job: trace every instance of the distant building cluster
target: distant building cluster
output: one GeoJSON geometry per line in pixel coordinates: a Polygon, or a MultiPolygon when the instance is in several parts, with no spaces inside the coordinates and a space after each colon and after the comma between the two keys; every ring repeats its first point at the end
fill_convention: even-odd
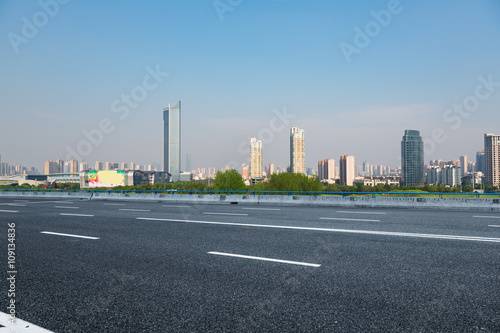
{"type": "MultiPolygon", "coordinates": [[[[401,143],[401,167],[374,165],[366,161],[356,163],[356,157],[352,155],[343,155],[337,160],[330,157],[317,162],[317,170],[306,167],[305,130],[297,127],[290,127],[289,165],[284,167],[271,163],[265,166],[263,160],[263,142],[254,137],[250,139],[250,152],[247,163],[241,166],[241,175],[247,184],[254,184],[261,181],[266,181],[270,175],[283,172],[296,173],[317,177],[320,182],[352,186],[358,184],[374,186],[384,184],[391,185],[418,186],[426,184],[450,187],[468,186],[479,187],[484,185],[500,187],[500,135],[484,134],[484,149],[476,153],[475,161],[469,161],[468,156],[464,155],[455,160],[431,160],[427,166],[424,162],[424,145],[419,130],[405,130],[401,143]]],[[[225,171],[235,167],[227,165],[221,168],[209,167],[191,169],[191,154],[186,154],[185,172],[181,165],[181,100],[163,109],[164,134],[163,139],[163,167],[159,164],[140,165],[133,162],[110,162],[96,161],[93,165],[73,159],[68,161],[58,160],[45,162],[42,174],[54,177],[75,175],[82,172],[113,171],[138,171],[130,174],[135,183],[139,177],[150,177],[150,182],[157,181],[152,175],[169,173],[168,181],[184,181],[213,179],[218,171],[225,171]]],[[[0,176],[25,175],[36,175],[40,173],[33,167],[15,166],[2,162],[0,155],[0,176]]],[[[168,180],[163,175],[159,178],[168,180]]]]}
{"type": "Polygon", "coordinates": [[[33,175],[38,174],[38,170],[34,167],[28,167],[20,165],[11,165],[8,163],[2,162],[2,159],[0,154],[0,176],[22,175],[33,175]]]}
{"type": "Polygon", "coordinates": [[[152,164],[146,165],[140,165],[133,162],[129,163],[125,162],[107,162],[97,161],[92,166],[85,162],[79,162],[76,160],[64,161],[59,159],[55,161],[45,161],[43,173],[47,175],[52,174],[76,174],[83,171],[99,171],[122,170],[156,171],[159,171],[157,166],[152,164]]]}

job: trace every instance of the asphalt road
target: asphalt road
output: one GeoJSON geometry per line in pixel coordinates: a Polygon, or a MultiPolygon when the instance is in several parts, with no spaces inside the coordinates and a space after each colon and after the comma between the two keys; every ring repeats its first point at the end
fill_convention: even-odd
{"type": "Polygon", "coordinates": [[[474,211],[435,211],[306,207],[179,204],[74,200],[30,200],[0,199],[0,234],[2,253],[2,312],[6,313],[9,297],[7,245],[8,223],[15,223],[16,314],[18,318],[55,332],[500,332],[500,214],[474,211]]]}

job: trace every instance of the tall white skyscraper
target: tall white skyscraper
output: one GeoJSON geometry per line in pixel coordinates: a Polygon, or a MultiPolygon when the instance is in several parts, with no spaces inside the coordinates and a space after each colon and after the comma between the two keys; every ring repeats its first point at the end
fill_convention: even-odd
{"type": "Polygon", "coordinates": [[[180,163],[181,155],[181,100],[173,104],[169,104],[169,106],[163,110],[164,130],[164,161],[163,170],[171,174],[171,181],[176,181],[180,180],[181,162],[180,163]]]}
{"type": "Polygon", "coordinates": [[[262,141],[258,140],[255,138],[251,138],[250,141],[250,178],[254,179],[258,178],[262,178],[263,174],[262,148],[262,141]]]}
{"type": "Polygon", "coordinates": [[[356,173],[356,167],[355,156],[345,155],[340,157],[340,184],[342,185],[346,185],[351,186],[354,184],[354,180],[356,173]]]}
{"type": "Polygon", "coordinates": [[[486,185],[491,186],[500,186],[500,135],[489,134],[485,134],[484,138],[485,158],[485,181],[486,185]]]}
{"type": "Polygon", "coordinates": [[[290,173],[297,173],[306,174],[305,157],[305,135],[304,130],[296,127],[291,127],[290,132],[290,173]]]}

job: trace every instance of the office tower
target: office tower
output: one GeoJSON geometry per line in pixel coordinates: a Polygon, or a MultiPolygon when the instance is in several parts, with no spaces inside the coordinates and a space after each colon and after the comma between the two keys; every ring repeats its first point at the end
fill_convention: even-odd
{"type": "Polygon", "coordinates": [[[489,134],[485,134],[484,138],[485,162],[485,184],[488,186],[500,186],[500,135],[489,134]]]}
{"type": "Polygon", "coordinates": [[[130,165],[130,170],[136,170],[137,168],[137,164],[133,162],[131,162],[130,165]]]}
{"type": "Polygon", "coordinates": [[[73,159],[68,162],[69,169],[69,173],[77,173],[79,172],[79,168],[78,161],[74,159],[73,159]]]}
{"type": "Polygon", "coordinates": [[[356,171],[356,167],[355,158],[354,156],[345,155],[340,157],[340,184],[343,185],[353,186],[356,171]]]}
{"type": "Polygon", "coordinates": [[[401,143],[401,153],[402,185],[407,186],[424,184],[424,147],[422,138],[419,131],[413,130],[406,130],[401,143]]]}
{"type": "Polygon", "coordinates": [[[291,127],[290,132],[290,173],[297,173],[306,174],[305,159],[305,135],[304,130],[296,127],[291,127]]]}
{"type": "Polygon", "coordinates": [[[262,171],[263,167],[262,156],[262,141],[258,140],[255,138],[251,138],[250,141],[250,178],[254,179],[258,178],[262,178],[262,171]]]}
{"type": "Polygon", "coordinates": [[[465,176],[468,172],[468,157],[467,155],[463,155],[459,157],[460,163],[460,164],[462,175],[464,175],[465,176]]]}
{"type": "Polygon", "coordinates": [[[319,161],[318,164],[318,177],[319,181],[330,180],[334,180],[336,177],[336,173],[335,175],[336,169],[335,160],[331,159],[324,159],[326,160],[319,161]]]}
{"type": "Polygon", "coordinates": [[[127,163],[123,162],[120,164],[120,169],[123,170],[127,170],[128,168],[128,167],[127,163]]]}
{"type": "Polygon", "coordinates": [[[485,162],[486,164],[485,157],[485,152],[484,150],[482,151],[478,151],[476,154],[476,166],[475,171],[485,173],[485,162]]]}
{"type": "Polygon", "coordinates": [[[249,166],[246,164],[242,164],[242,178],[245,180],[249,180],[250,178],[249,166]]]}
{"type": "Polygon", "coordinates": [[[181,165],[180,161],[181,151],[181,103],[180,99],[177,103],[171,104],[163,110],[164,130],[164,159],[163,170],[171,174],[171,181],[176,181],[180,180],[180,175],[181,165]]]}

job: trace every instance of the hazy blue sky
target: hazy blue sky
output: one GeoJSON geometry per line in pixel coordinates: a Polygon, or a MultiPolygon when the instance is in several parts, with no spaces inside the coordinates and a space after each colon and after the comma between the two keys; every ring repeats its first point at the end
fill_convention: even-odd
{"type": "Polygon", "coordinates": [[[265,0],[72,1],[62,4],[53,0],[30,1],[0,0],[0,152],[3,161],[41,167],[44,160],[66,159],[69,149],[80,150],[86,161],[131,161],[145,163],[162,162],[162,109],[178,99],[182,100],[182,153],[191,153],[193,166],[223,166],[230,161],[247,162],[245,145],[250,137],[264,137],[264,162],[287,166],[289,158],[289,126],[298,126],[306,131],[306,166],[316,168],[318,160],[348,154],[356,156],[357,160],[396,166],[400,165],[400,141],[405,129],[420,129],[429,149],[425,159],[457,159],[462,154],[472,156],[483,147],[483,133],[500,133],[500,1],[426,0],[403,1],[265,0]],[[95,144],[82,143],[86,138],[82,131],[93,131],[101,126],[105,129],[102,139],[94,135],[95,144]],[[294,118],[276,118],[285,111],[294,118]],[[121,98],[134,94],[128,105],[121,98]],[[148,73],[156,71],[169,74],[156,74],[156,80],[148,73]]]}

